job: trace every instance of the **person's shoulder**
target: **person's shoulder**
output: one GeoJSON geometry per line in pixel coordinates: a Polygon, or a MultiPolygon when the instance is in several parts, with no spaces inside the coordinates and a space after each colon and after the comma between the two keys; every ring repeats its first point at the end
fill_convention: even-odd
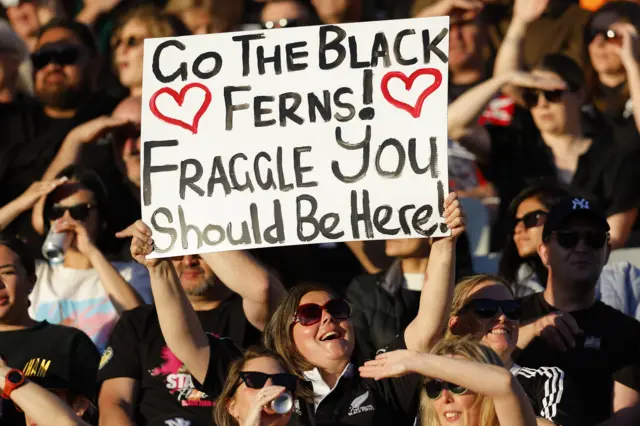
{"type": "Polygon", "coordinates": [[[621,330],[626,335],[631,334],[635,334],[635,336],[640,338],[640,321],[630,316],[615,308],[608,305],[601,301],[597,301],[594,305],[594,313],[597,317],[599,321],[606,321],[609,326],[617,330],[621,330]]]}
{"type": "Polygon", "coordinates": [[[359,294],[363,293],[374,292],[378,289],[380,284],[384,278],[386,272],[379,272],[375,274],[364,274],[357,276],[352,280],[347,289],[347,297],[351,294],[359,294]]]}
{"type": "Polygon", "coordinates": [[[41,333],[49,339],[61,342],[75,342],[75,344],[86,344],[95,349],[95,345],[93,342],[85,332],[77,328],[69,326],[57,324],[51,324],[45,321],[42,322],[41,333]]]}
{"type": "Polygon", "coordinates": [[[517,298],[516,300],[518,300],[523,307],[525,306],[529,306],[533,305],[537,303],[543,298],[543,294],[541,293],[533,293],[528,295],[517,298]]]}

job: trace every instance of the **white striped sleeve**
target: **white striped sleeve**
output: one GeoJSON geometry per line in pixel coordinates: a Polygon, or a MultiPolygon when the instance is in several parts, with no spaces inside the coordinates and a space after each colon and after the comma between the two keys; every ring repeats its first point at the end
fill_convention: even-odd
{"type": "Polygon", "coordinates": [[[536,369],[528,368],[522,368],[518,373],[528,378],[532,378],[539,375],[544,380],[542,388],[543,394],[541,400],[540,411],[538,415],[550,421],[554,421],[557,415],[564,391],[564,371],[556,367],[541,367],[536,369]]]}

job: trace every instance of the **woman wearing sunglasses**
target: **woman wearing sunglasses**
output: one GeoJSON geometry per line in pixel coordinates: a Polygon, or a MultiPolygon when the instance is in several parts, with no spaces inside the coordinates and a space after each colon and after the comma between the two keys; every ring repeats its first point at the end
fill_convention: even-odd
{"type": "MultiPolygon", "coordinates": [[[[44,221],[46,230],[63,234],[61,247],[64,257],[51,257],[51,262],[39,261],[36,266],[37,281],[30,297],[29,315],[36,320],[76,327],[84,331],[101,351],[105,348],[110,333],[122,311],[135,308],[145,301],[152,302],[147,271],[135,262],[110,262],[99,248],[99,242],[104,233],[108,200],[102,181],[95,173],[70,166],[65,169],[52,181],[35,183],[20,197],[0,210],[0,227],[17,217],[17,212],[29,210],[40,197],[45,197],[44,221]]],[[[49,245],[44,245],[42,255],[49,255],[49,245]]]]}
{"type": "Polygon", "coordinates": [[[492,349],[500,358],[503,364],[518,380],[527,394],[537,416],[557,424],[567,425],[580,424],[579,416],[580,412],[575,400],[575,395],[570,383],[564,378],[564,373],[558,368],[551,366],[538,369],[522,368],[514,363],[512,357],[518,341],[521,312],[520,303],[514,299],[510,284],[501,278],[488,275],[479,275],[466,278],[457,284],[454,292],[451,312],[445,338],[456,336],[469,336],[492,349]]]}
{"type": "Polygon", "coordinates": [[[400,350],[379,354],[375,360],[369,361],[360,369],[360,374],[377,380],[417,373],[424,377],[423,385],[420,395],[420,421],[415,423],[424,426],[439,426],[450,424],[469,426],[536,426],[536,418],[525,393],[520,385],[503,366],[499,357],[490,349],[467,338],[452,337],[439,342],[430,353],[420,353],[400,350]]]}
{"type": "MultiPolygon", "coordinates": [[[[294,287],[275,312],[265,330],[265,346],[279,353],[285,361],[288,369],[304,381],[303,388],[314,394],[314,401],[301,406],[302,418],[316,424],[349,424],[360,425],[383,424],[411,425],[418,409],[418,393],[419,379],[416,375],[378,382],[361,378],[356,371],[366,355],[358,348],[351,319],[351,306],[331,291],[319,286],[305,285],[294,287]]],[[[434,340],[438,340],[448,309],[443,295],[451,292],[453,287],[455,255],[455,241],[464,231],[464,221],[456,194],[450,194],[445,201],[444,221],[451,230],[451,237],[436,239],[432,243],[429,264],[426,271],[430,281],[422,289],[419,311],[416,317],[394,341],[391,345],[418,351],[428,351],[434,340]]]]}
{"type": "Polygon", "coordinates": [[[516,196],[509,206],[508,215],[513,226],[505,244],[499,266],[500,276],[510,283],[516,298],[543,291],[547,276],[547,271],[538,256],[537,249],[542,242],[542,229],[551,206],[567,195],[567,191],[556,185],[549,183],[539,183],[529,187],[516,196]]]}
{"type": "Polygon", "coordinates": [[[189,30],[179,19],[153,6],[143,5],[134,8],[120,18],[116,24],[110,43],[113,65],[117,76],[120,82],[129,92],[129,96],[142,96],[143,45],[144,39],[154,37],[175,37],[189,34],[189,30]]]}
{"type": "Polygon", "coordinates": [[[216,404],[215,415],[215,422],[217,426],[261,426],[265,425],[282,426],[289,424],[292,414],[290,405],[293,406],[296,395],[297,377],[287,372],[284,366],[284,362],[280,356],[273,352],[263,348],[252,347],[248,349],[241,358],[233,362],[228,370],[228,375],[216,404]],[[276,411],[287,411],[281,414],[276,411]]]}
{"type": "Polygon", "coordinates": [[[615,141],[633,147],[640,146],[640,135],[638,131],[640,127],[640,71],[638,51],[640,20],[640,5],[627,1],[610,1],[593,14],[585,30],[585,43],[587,47],[586,76],[590,102],[585,109],[591,126],[601,126],[612,133],[615,141]]]}

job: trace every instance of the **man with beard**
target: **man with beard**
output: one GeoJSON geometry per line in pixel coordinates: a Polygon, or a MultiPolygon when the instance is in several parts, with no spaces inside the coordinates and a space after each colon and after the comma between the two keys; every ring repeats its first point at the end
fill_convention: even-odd
{"type": "MultiPolygon", "coordinates": [[[[110,113],[118,101],[95,90],[97,73],[99,69],[99,58],[94,38],[89,28],[78,22],[57,18],[41,28],[35,50],[32,56],[36,100],[21,101],[3,106],[0,110],[0,126],[3,130],[3,143],[0,149],[0,183],[4,189],[0,197],[0,205],[4,205],[25,191],[31,183],[40,179],[69,131],[80,124],[101,115],[110,113]]],[[[17,234],[38,246],[39,240],[32,230],[28,215],[22,215],[8,231],[17,234]]],[[[94,169],[104,167],[102,155],[93,155],[83,160],[83,165],[94,169]]]]}
{"type": "Polygon", "coordinates": [[[605,217],[595,209],[591,201],[580,197],[569,197],[551,208],[543,229],[543,241],[538,250],[541,260],[549,271],[545,292],[521,298],[522,308],[521,322],[517,347],[523,350],[519,356],[514,354],[515,361],[521,366],[537,368],[546,365],[553,365],[562,369],[575,385],[585,419],[589,420],[588,424],[596,424],[611,418],[611,425],[637,425],[638,419],[626,419],[627,413],[636,414],[640,411],[640,322],[595,299],[595,287],[610,252],[609,226],[605,217]]]}
{"type": "MultiPolygon", "coordinates": [[[[99,379],[101,386],[99,401],[100,424],[137,425],[164,425],[168,424],[195,425],[210,425],[215,396],[211,397],[197,390],[193,385],[191,376],[182,363],[168,348],[162,334],[156,309],[152,306],[146,305],[124,313],[112,333],[109,345],[104,353],[100,364],[99,379]]],[[[249,345],[259,343],[261,332],[285,292],[281,284],[245,252],[231,252],[173,257],[172,263],[188,298],[206,332],[231,339],[236,345],[245,348],[249,345]]],[[[119,236],[130,235],[126,229],[119,236]]]]}

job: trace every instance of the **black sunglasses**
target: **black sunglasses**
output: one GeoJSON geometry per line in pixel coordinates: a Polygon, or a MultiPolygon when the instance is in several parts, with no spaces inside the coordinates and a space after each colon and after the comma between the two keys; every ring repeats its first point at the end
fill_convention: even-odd
{"type": "Polygon", "coordinates": [[[433,400],[437,400],[442,395],[444,388],[456,395],[461,395],[465,394],[468,390],[467,388],[453,384],[449,382],[445,382],[440,380],[429,380],[425,385],[426,394],[429,398],[433,400]]]}
{"type": "Polygon", "coordinates": [[[274,386],[281,386],[287,389],[291,394],[295,393],[297,382],[297,377],[288,373],[268,374],[260,372],[245,371],[247,372],[240,372],[238,381],[234,387],[232,394],[233,394],[239,385],[240,379],[248,388],[255,389],[262,389],[266,383],[270,378],[274,386]]]}
{"type": "Polygon", "coordinates": [[[283,18],[275,21],[266,21],[261,23],[261,27],[266,30],[270,29],[283,28],[291,28],[296,27],[303,26],[303,19],[287,19],[283,18]]]}
{"type": "Polygon", "coordinates": [[[46,47],[32,54],[31,58],[33,65],[36,70],[39,70],[45,67],[52,62],[62,66],[77,64],[83,55],[83,53],[80,47],[72,45],[64,45],[66,46],[46,47]]]}
{"type": "Polygon", "coordinates": [[[98,206],[90,204],[86,204],[79,204],[72,206],[65,206],[55,205],[50,208],[48,214],[48,218],[51,220],[56,220],[61,218],[68,211],[73,219],[80,221],[83,221],[87,219],[89,215],[91,210],[98,206]]]}
{"type": "Polygon", "coordinates": [[[587,246],[595,250],[603,248],[609,238],[608,232],[588,231],[554,231],[556,239],[559,245],[566,249],[570,249],[575,248],[579,241],[581,240],[585,242],[587,246]]]}
{"type": "Polygon", "coordinates": [[[603,29],[593,28],[588,31],[587,38],[587,44],[589,44],[600,34],[606,42],[617,44],[621,44],[622,38],[620,34],[611,29],[603,29]]]}
{"type": "Polygon", "coordinates": [[[130,36],[123,38],[117,37],[113,39],[111,43],[111,47],[113,50],[117,49],[120,45],[124,45],[125,47],[132,48],[137,47],[144,42],[144,37],[136,36],[130,36]]]}
{"type": "Polygon", "coordinates": [[[538,227],[544,225],[548,212],[541,210],[535,210],[537,211],[530,212],[519,218],[516,217],[515,220],[514,229],[521,221],[526,229],[534,227],[538,227]]]}
{"type": "Polygon", "coordinates": [[[297,310],[293,320],[293,324],[298,323],[304,326],[309,326],[315,324],[321,320],[322,316],[322,311],[325,310],[336,320],[345,320],[351,317],[351,306],[345,299],[332,299],[322,306],[314,303],[300,305],[297,310]]]}
{"type": "Polygon", "coordinates": [[[473,299],[460,309],[457,316],[470,310],[472,310],[479,318],[486,319],[494,318],[498,313],[501,310],[508,319],[515,321],[519,320],[521,318],[522,310],[521,305],[518,301],[514,300],[475,299],[474,299],[473,299]]]}
{"type": "Polygon", "coordinates": [[[553,90],[525,89],[522,93],[522,97],[525,104],[528,109],[534,107],[538,104],[540,93],[545,98],[547,102],[554,103],[559,102],[566,90],[553,90]]]}

